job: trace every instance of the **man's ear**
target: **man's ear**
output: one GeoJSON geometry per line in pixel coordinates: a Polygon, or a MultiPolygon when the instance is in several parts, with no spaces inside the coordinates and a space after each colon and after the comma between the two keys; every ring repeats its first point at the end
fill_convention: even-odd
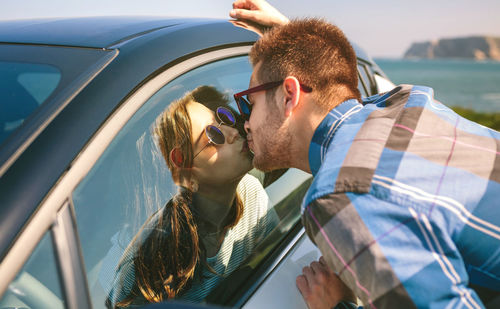
{"type": "Polygon", "coordinates": [[[294,110],[298,106],[300,97],[300,84],[297,78],[293,76],[289,76],[284,79],[283,88],[285,104],[285,116],[288,117],[292,115],[294,110]]]}

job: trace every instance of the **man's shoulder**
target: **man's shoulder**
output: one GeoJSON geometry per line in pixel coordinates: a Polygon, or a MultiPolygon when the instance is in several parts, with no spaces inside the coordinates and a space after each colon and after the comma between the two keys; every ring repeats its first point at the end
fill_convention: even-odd
{"type": "Polygon", "coordinates": [[[349,125],[341,128],[326,149],[322,149],[321,164],[304,201],[304,206],[323,196],[334,193],[345,193],[349,192],[361,194],[369,193],[375,172],[380,164],[380,159],[390,137],[394,124],[401,119],[404,109],[411,104],[411,96],[416,91],[428,94],[432,98],[432,88],[409,85],[399,85],[390,91],[367,98],[363,100],[364,108],[363,114],[360,119],[352,119],[357,125],[349,125]]]}

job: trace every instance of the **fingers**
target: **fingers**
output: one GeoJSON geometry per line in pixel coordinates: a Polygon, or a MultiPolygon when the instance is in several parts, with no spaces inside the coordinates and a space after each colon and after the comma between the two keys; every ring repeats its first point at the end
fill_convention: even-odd
{"type": "Polygon", "coordinates": [[[275,8],[265,1],[263,0],[237,0],[233,2],[233,9],[229,12],[230,17],[237,19],[242,19],[257,23],[262,26],[271,27],[278,25],[286,24],[289,20],[275,8]]]}
{"type": "Polygon", "coordinates": [[[230,11],[230,17],[231,17],[235,19],[241,19],[255,21],[259,20],[258,17],[260,13],[259,11],[255,11],[244,9],[234,9],[230,11]]]}
{"type": "Polygon", "coordinates": [[[302,275],[299,275],[296,279],[297,286],[309,308],[332,308],[336,306],[339,301],[343,300],[356,302],[356,298],[354,294],[332,270],[328,267],[324,258],[320,258],[319,261],[313,261],[310,265],[303,268],[302,271],[302,275]]]}
{"type": "Polygon", "coordinates": [[[302,269],[303,274],[298,276],[296,279],[296,284],[308,307],[309,308],[332,308],[333,303],[330,303],[329,295],[326,294],[326,288],[330,285],[325,274],[329,271],[321,264],[316,261],[302,269]],[[329,302],[325,305],[325,301],[329,302]]]}
{"type": "Polygon", "coordinates": [[[315,261],[311,263],[310,266],[315,273],[320,273],[324,271],[325,271],[325,267],[323,265],[316,261],[315,261]]]}
{"type": "Polygon", "coordinates": [[[314,281],[321,285],[325,284],[330,280],[331,276],[335,276],[331,270],[326,266],[317,261],[311,263],[311,267],[315,275],[314,281]]]}
{"type": "Polygon", "coordinates": [[[326,265],[325,260],[321,261],[313,261],[310,265],[303,268],[302,271],[302,275],[306,281],[309,288],[314,285],[320,285],[324,284],[328,282],[335,282],[340,281],[339,277],[326,265]]]}
{"type": "Polygon", "coordinates": [[[327,263],[324,257],[322,255],[319,260],[319,263],[326,269],[331,273],[333,274],[337,274],[334,270],[330,268],[330,267],[327,263]]]}
{"type": "Polygon", "coordinates": [[[250,9],[255,8],[255,4],[254,1],[250,0],[237,0],[233,2],[233,8],[236,9],[250,9]]]}
{"type": "Polygon", "coordinates": [[[300,292],[303,296],[304,298],[307,294],[308,296],[310,293],[309,285],[305,276],[303,275],[298,275],[296,279],[296,284],[300,292]]]}

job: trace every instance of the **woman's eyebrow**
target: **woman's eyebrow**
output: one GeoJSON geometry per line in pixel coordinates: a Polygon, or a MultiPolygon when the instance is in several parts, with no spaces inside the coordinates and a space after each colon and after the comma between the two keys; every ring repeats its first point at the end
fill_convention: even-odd
{"type": "MultiPolygon", "coordinates": [[[[195,140],[193,145],[197,145],[203,137],[203,135],[206,135],[205,132],[207,126],[204,127],[201,132],[197,139],[195,140]]],[[[214,125],[216,126],[219,124],[216,121],[215,117],[215,113],[212,113],[212,124],[210,125],[214,125]]],[[[209,143],[208,136],[207,138],[207,139],[209,143]]]]}
{"type": "Polygon", "coordinates": [[[204,128],[203,129],[198,137],[194,142],[194,145],[197,145],[202,138],[205,132],[206,127],[204,128]]]}

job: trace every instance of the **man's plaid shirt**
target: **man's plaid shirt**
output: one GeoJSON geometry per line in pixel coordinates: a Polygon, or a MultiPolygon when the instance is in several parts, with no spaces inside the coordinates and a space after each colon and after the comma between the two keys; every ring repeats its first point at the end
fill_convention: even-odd
{"type": "Polygon", "coordinates": [[[407,308],[418,307],[441,308],[482,308],[484,304],[470,285],[477,285],[499,292],[500,285],[500,133],[462,118],[434,99],[432,89],[420,86],[402,85],[388,93],[368,98],[361,104],[355,100],[345,101],[331,111],[315,131],[309,150],[309,161],[314,180],[303,202],[303,221],[309,236],[318,246],[328,263],[363,302],[366,307],[381,308],[407,308]]]}

